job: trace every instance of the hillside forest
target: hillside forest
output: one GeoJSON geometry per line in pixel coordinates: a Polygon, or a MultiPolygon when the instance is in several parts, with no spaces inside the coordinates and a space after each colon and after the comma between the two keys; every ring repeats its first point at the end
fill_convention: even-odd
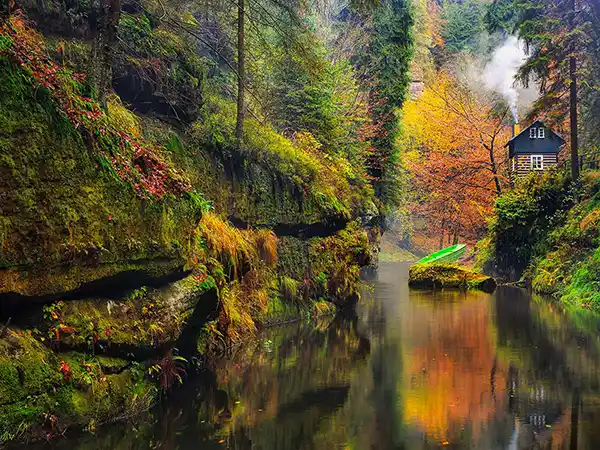
{"type": "MultiPolygon", "coordinates": [[[[375,271],[381,259],[413,259],[457,242],[470,245],[464,262],[504,282],[518,282],[580,308],[600,310],[600,157],[600,6],[596,0],[168,0],[2,0],[0,4],[0,444],[55,437],[71,426],[94,430],[96,425],[137,416],[168,397],[192,370],[213,376],[218,361],[229,358],[266,327],[336,314],[353,316],[365,293],[361,276],[375,271]],[[566,141],[553,168],[516,177],[509,164],[508,140],[537,119],[566,141]]],[[[353,321],[340,338],[362,356],[368,347],[353,321]]],[[[333,377],[337,368],[328,366],[326,376],[333,377]]]]}

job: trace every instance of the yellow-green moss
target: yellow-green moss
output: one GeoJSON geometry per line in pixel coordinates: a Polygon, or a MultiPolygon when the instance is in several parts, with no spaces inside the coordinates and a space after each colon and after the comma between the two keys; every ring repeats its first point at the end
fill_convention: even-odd
{"type": "Polygon", "coordinates": [[[163,288],[155,289],[144,287],[130,292],[128,296],[119,300],[97,299],[78,300],[63,302],[46,307],[46,321],[47,339],[71,346],[119,345],[143,347],[153,347],[177,341],[187,320],[205,291],[194,275],[190,275],[163,288]]]}
{"type": "Polygon", "coordinates": [[[123,414],[134,414],[147,409],[156,396],[156,389],[151,381],[145,379],[143,369],[133,367],[126,361],[115,358],[99,357],[78,352],[56,353],[51,351],[37,340],[32,332],[9,329],[4,338],[0,339],[0,444],[25,436],[40,437],[46,433],[51,422],[54,432],[74,424],[84,425],[92,421],[98,424],[123,414]]]}
{"type": "Polygon", "coordinates": [[[439,288],[449,288],[476,289],[491,293],[496,288],[496,283],[494,279],[488,276],[474,272],[465,268],[449,264],[416,264],[410,267],[409,280],[409,286],[416,288],[424,288],[428,289],[439,288]]]}

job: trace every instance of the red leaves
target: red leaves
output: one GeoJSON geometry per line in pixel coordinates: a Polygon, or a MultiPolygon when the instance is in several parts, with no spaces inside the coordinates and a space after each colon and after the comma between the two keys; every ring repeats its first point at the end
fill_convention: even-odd
{"type": "Polygon", "coordinates": [[[69,364],[63,360],[62,360],[60,364],[60,369],[59,369],[62,374],[65,381],[70,382],[72,379],[73,374],[69,364]]]}
{"type": "Polygon", "coordinates": [[[162,199],[166,194],[179,195],[192,189],[190,184],[179,171],[171,167],[155,152],[133,136],[115,126],[92,99],[79,95],[81,84],[85,82],[86,76],[72,72],[57,65],[45,54],[42,38],[19,17],[14,17],[0,26],[0,36],[7,36],[13,44],[2,52],[26,73],[31,75],[35,83],[47,89],[57,106],[57,110],[67,118],[74,128],[82,131],[95,149],[110,163],[118,177],[132,186],[137,195],[142,198],[162,199]]]}
{"type": "Polygon", "coordinates": [[[205,271],[204,273],[198,274],[195,275],[194,278],[197,283],[201,283],[207,280],[208,279],[208,275],[205,271]]]}

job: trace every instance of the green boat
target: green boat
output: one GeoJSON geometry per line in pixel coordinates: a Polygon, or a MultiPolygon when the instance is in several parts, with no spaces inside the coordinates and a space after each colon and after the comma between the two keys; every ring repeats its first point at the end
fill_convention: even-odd
{"type": "Polygon", "coordinates": [[[433,253],[427,256],[416,262],[416,264],[433,263],[452,262],[457,260],[465,253],[466,249],[466,244],[456,244],[433,253]]]}

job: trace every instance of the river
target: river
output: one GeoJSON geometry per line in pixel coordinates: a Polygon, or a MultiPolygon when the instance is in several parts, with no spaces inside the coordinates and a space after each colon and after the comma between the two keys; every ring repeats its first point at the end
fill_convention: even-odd
{"type": "Polygon", "coordinates": [[[31,446],[35,448],[77,449],[245,449],[278,450],[307,449],[506,449],[600,449],[600,320],[590,313],[569,311],[555,303],[528,294],[516,288],[501,287],[492,295],[475,292],[425,292],[408,290],[406,264],[383,264],[365,291],[355,318],[326,318],[267,329],[232,358],[218,363],[214,378],[191,378],[154,412],[153,419],[134,425],[118,424],[102,427],[94,434],[86,433],[31,446]]]}

